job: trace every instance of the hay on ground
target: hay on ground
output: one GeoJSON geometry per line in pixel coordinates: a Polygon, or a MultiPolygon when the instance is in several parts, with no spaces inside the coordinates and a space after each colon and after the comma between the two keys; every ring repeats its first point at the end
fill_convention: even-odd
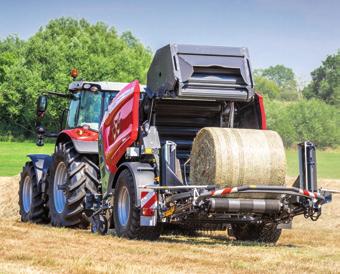
{"type": "Polygon", "coordinates": [[[20,176],[14,176],[12,177],[0,177],[0,218],[18,218],[19,211],[18,200],[19,177],[20,176]]]}

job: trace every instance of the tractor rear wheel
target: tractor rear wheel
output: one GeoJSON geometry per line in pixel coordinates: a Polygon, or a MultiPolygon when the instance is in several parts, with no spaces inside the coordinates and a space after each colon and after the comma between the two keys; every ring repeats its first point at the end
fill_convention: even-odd
{"type": "Polygon", "coordinates": [[[99,186],[98,173],[98,167],[90,160],[86,157],[78,153],[75,149],[72,142],[66,143],[59,143],[53,156],[53,161],[48,176],[48,194],[49,198],[48,203],[50,220],[53,226],[75,227],[84,228],[88,227],[90,219],[85,214],[84,204],[85,194],[96,194],[99,186]]]}
{"type": "Polygon", "coordinates": [[[114,208],[113,213],[115,228],[117,236],[132,239],[154,240],[158,239],[160,235],[160,231],[158,226],[154,227],[146,227],[140,226],[140,209],[135,206],[136,194],[136,190],[133,176],[132,175],[129,170],[126,169],[121,172],[117,180],[114,201],[114,208]]]}
{"type": "Polygon", "coordinates": [[[30,221],[36,223],[44,223],[48,221],[48,216],[47,209],[44,202],[42,198],[42,193],[37,181],[37,178],[35,172],[34,167],[32,162],[27,162],[23,168],[19,184],[19,205],[20,209],[21,221],[26,222],[30,221]]]}
{"type": "Polygon", "coordinates": [[[268,243],[276,243],[278,240],[281,234],[282,230],[277,228],[277,224],[273,223],[263,223],[261,224],[232,224],[232,230],[233,234],[237,240],[244,241],[254,241],[268,243]]]}

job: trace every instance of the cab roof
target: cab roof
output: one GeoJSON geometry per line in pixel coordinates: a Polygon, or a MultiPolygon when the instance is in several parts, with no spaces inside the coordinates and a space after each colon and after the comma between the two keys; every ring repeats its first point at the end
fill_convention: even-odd
{"type": "Polygon", "coordinates": [[[80,81],[73,81],[69,86],[69,91],[74,92],[79,90],[88,89],[93,85],[98,87],[100,91],[118,91],[125,87],[129,83],[119,82],[98,82],[80,81]]]}

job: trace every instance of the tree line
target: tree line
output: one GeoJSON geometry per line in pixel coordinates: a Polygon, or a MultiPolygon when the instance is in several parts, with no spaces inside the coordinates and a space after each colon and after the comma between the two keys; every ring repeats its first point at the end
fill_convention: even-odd
{"type": "Polygon", "coordinates": [[[278,65],[263,69],[254,70],[255,86],[257,91],[265,96],[265,103],[267,115],[268,128],[278,131],[287,147],[306,140],[311,140],[320,147],[333,147],[340,144],[340,50],[336,54],[330,55],[323,61],[321,66],[312,71],[311,75],[312,81],[306,86],[300,89],[293,70],[282,65],[278,65]]]}
{"type": "MultiPolygon", "coordinates": [[[[40,28],[37,33],[27,40],[23,40],[16,36],[10,36],[4,39],[0,39],[0,139],[4,140],[32,138],[35,126],[35,106],[37,97],[44,92],[49,91],[67,92],[68,85],[72,80],[69,74],[71,68],[76,67],[80,72],[80,79],[95,81],[114,81],[129,82],[137,78],[144,84],[146,79],[146,73],[152,58],[152,52],[139,41],[129,31],[119,35],[115,29],[102,23],[91,24],[84,19],[78,20],[70,18],[61,18],[50,21],[46,26],[40,28]]],[[[264,95],[269,128],[278,131],[287,146],[308,139],[315,142],[320,147],[334,146],[340,143],[339,123],[340,87],[340,50],[336,54],[330,55],[323,61],[322,65],[311,73],[312,81],[306,86],[300,89],[293,70],[282,65],[278,65],[263,69],[254,70],[255,87],[257,91],[264,95]]],[[[67,107],[67,101],[62,99],[49,100],[49,108],[45,123],[47,128],[56,129],[59,122],[61,112],[67,107]]]]}
{"type": "MultiPolygon", "coordinates": [[[[26,138],[31,137],[34,129],[36,98],[44,92],[55,91],[67,93],[68,84],[72,81],[70,70],[75,67],[80,71],[79,79],[95,81],[112,81],[127,82],[137,79],[145,83],[147,69],[151,61],[151,51],[145,47],[129,32],[119,35],[115,29],[102,23],[91,24],[85,20],[77,20],[70,18],[60,18],[49,22],[45,27],[40,28],[38,32],[26,41],[14,36],[10,36],[0,41],[0,128],[3,138],[21,137],[26,138]]],[[[47,116],[44,120],[47,129],[55,130],[59,122],[60,113],[67,107],[67,100],[54,98],[49,103],[47,116]]]]}

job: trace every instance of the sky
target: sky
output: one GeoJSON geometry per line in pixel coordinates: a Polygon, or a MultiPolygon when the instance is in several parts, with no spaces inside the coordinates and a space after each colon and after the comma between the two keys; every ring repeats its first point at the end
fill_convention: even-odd
{"type": "Polygon", "coordinates": [[[79,19],[84,18],[93,23],[100,21],[116,28],[119,34],[129,30],[145,45],[154,50],[170,42],[193,44],[231,46],[244,46],[249,48],[253,68],[263,68],[273,65],[282,64],[293,69],[302,85],[310,80],[310,72],[319,67],[327,55],[336,53],[340,46],[340,1],[322,0],[227,0],[223,1],[211,0],[186,0],[157,1],[151,0],[138,1],[126,0],[70,0],[49,1],[43,0],[0,0],[0,39],[4,39],[7,35],[15,34],[23,39],[27,39],[31,36],[42,26],[47,24],[49,20],[65,16],[79,19]]]}

